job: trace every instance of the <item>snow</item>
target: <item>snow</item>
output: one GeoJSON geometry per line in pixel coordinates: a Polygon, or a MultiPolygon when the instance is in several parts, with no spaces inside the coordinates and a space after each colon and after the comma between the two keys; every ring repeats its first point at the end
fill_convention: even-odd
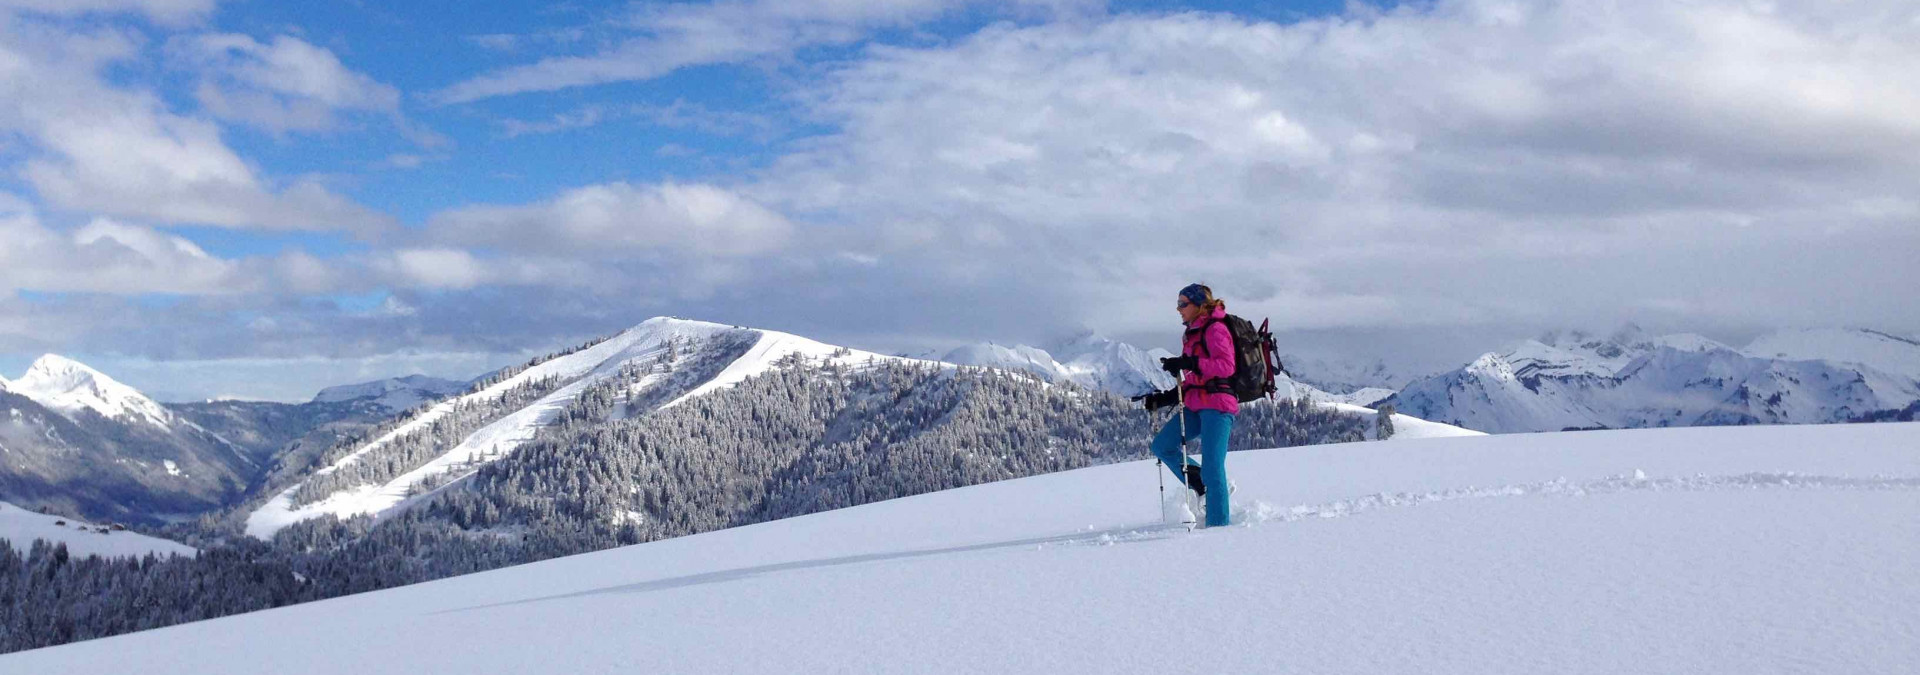
{"type": "Polygon", "coordinates": [[[65,542],[70,554],[79,556],[98,555],[105,557],[140,557],[150,552],[163,557],[174,554],[190,556],[197,555],[197,550],[184,544],[127,531],[98,532],[99,525],[71,518],[43,514],[0,501],[0,538],[8,538],[14,548],[24,554],[35,539],[44,539],[50,542],[65,542]],[[55,525],[63,520],[66,525],[55,525]]]}
{"type": "Polygon", "coordinates": [[[1682,334],[1646,339],[1594,340],[1583,334],[1556,336],[1554,345],[1530,340],[1508,351],[1485,354],[1464,368],[1414,382],[1396,396],[1395,405],[1408,413],[1497,433],[1604,427],[1610,428],[1739,423],[1822,423],[1846,421],[1871,412],[1903,408],[1920,398],[1920,379],[1904,373],[1920,371],[1920,345],[1872,331],[1790,331],[1763,338],[1742,352],[1697,335],[1682,334]]]}
{"type": "Polygon", "coordinates": [[[90,409],[109,419],[129,419],[170,429],[173,417],[164,407],[136,390],[76,361],[54,354],[46,354],[32,363],[22,377],[4,384],[6,389],[35,401],[70,418],[81,410],[90,409]]]}
{"type": "Polygon", "coordinates": [[[1566,348],[1544,344],[1538,341],[1529,340],[1522,342],[1500,355],[1501,359],[1512,367],[1514,376],[1522,378],[1537,374],[1560,377],[1583,375],[1598,377],[1610,377],[1631,361],[1631,355],[1622,353],[1607,356],[1590,349],[1566,348]]]}
{"type": "Polygon", "coordinates": [[[1910,564],[1920,552],[1919,424],[1608,431],[1442,439],[1244,452],[1231,455],[1242,524],[1192,533],[1162,524],[1154,485],[1160,469],[1136,462],[978,486],[539,563],[420,585],[0,657],[0,671],[114,674],[137,662],[143,673],[664,672],[1229,672],[1318,673],[1913,672],[1920,667],[1920,579],[1910,564]]]}
{"type": "Polygon", "coordinates": [[[322,390],[313,398],[313,402],[330,403],[370,399],[376,404],[394,411],[411,409],[427,401],[462,392],[467,388],[467,383],[430,377],[422,375],[410,375],[401,377],[363,383],[330,387],[322,390]]]}
{"type": "Polygon", "coordinates": [[[1699,335],[1690,333],[1680,333],[1653,338],[1650,342],[1654,347],[1664,347],[1685,352],[1704,352],[1719,349],[1730,349],[1727,345],[1699,335]]]}
{"type": "Polygon", "coordinates": [[[936,366],[941,364],[845,348],[782,332],[763,330],[755,330],[761,336],[752,348],[708,381],[661,407],[665,409],[695,397],[734,386],[753,376],[768,372],[777,361],[797,353],[813,363],[852,366],[856,367],[871,362],[918,362],[936,366]]]}
{"type": "MultiPolygon", "coordinates": [[[[1404,441],[1437,438],[1484,436],[1485,433],[1447,424],[1430,421],[1396,412],[1392,417],[1395,431],[1389,441],[1404,441]]],[[[1330,403],[1331,408],[1360,415],[1371,421],[1379,414],[1376,409],[1349,403],[1330,403]]],[[[1368,438],[1374,438],[1374,428],[1368,427],[1368,438]]]]}
{"type": "Polygon", "coordinates": [[[1046,349],[1025,345],[1005,346],[989,342],[962,346],[947,353],[941,360],[954,365],[980,366],[1033,374],[1048,382],[1070,382],[1086,388],[1127,396],[1173,387],[1174,380],[1160,369],[1159,359],[1173,355],[1162,349],[1145,350],[1086,331],[1046,349]]]}
{"type": "Polygon", "coordinates": [[[1345,394],[1333,394],[1303,383],[1295,382],[1283,376],[1276,379],[1277,394],[1285,397],[1302,398],[1324,404],[1339,404],[1360,407],[1364,407],[1387,398],[1395,394],[1395,390],[1378,388],[1366,388],[1345,394]]]}
{"type": "Polygon", "coordinates": [[[1394,389],[1368,387],[1346,394],[1333,395],[1339,397],[1343,402],[1366,406],[1387,398],[1397,393],[1394,389]]]}
{"type": "Polygon", "coordinates": [[[1351,392],[1366,388],[1390,389],[1404,385],[1410,378],[1402,375],[1400,369],[1389,367],[1385,360],[1379,358],[1367,359],[1333,356],[1309,356],[1294,352],[1279,355],[1283,366],[1299,380],[1325,390],[1351,392]]]}
{"type": "MultiPolygon", "coordinates": [[[[666,354],[669,341],[704,341],[729,333],[757,335],[754,346],[705,383],[661,407],[665,408],[699,395],[728,387],[769,369],[782,358],[797,353],[815,361],[857,366],[870,360],[909,360],[839,347],[780,332],[751,329],[658,316],[584,350],[549,360],[478,392],[441,401],[403,425],[361,447],[315,474],[327,474],[400,436],[422,428],[452,411],[462,401],[494,396],[536,378],[557,377],[569,382],[550,394],[479,429],[440,456],[381,485],[363,485],[296,508],[292,501],[299,484],[287,488],[247,516],[246,533],[262,540],[298,521],[329,515],[345,518],[362,514],[384,515],[419,499],[417,487],[436,477],[446,486],[511,453],[564,411],[580,394],[606,378],[618,375],[625,364],[666,354]]],[[[659,383],[662,379],[649,377],[636,386],[636,391],[659,383]]]]}
{"type": "Polygon", "coordinates": [[[1745,353],[1760,358],[1798,360],[1826,360],[1860,365],[1913,380],[1920,380],[1920,342],[1874,331],[1851,329],[1804,329],[1776,331],[1757,338],[1746,347],[1745,353]]]}

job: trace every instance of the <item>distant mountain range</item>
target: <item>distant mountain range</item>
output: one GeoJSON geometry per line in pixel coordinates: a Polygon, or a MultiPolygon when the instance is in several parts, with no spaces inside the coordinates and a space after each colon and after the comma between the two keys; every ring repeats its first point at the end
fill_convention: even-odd
{"type": "MultiPolygon", "coordinates": [[[[993,475],[1020,475],[1051,462],[1085,462],[1127,441],[1144,443],[1146,415],[1120,398],[1085,396],[1085,389],[1050,387],[1048,383],[1074,383],[1099,392],[1127,394],[1171,383],[1158,368],[1158,354],[1086,333],[1052,346],[1058,353],[1031,347],[982,345],[955,350],[948,361],[915,360],[840,347],[785,333],[658,317],[602,341],[486,379],[466,394],[441,401],[332,449],[301,480],[274,487],[273,495],[247,506],[245,532],[264,539],[300,522],[326,516],[386,518],[464,481],[496,486],[500,476],[524,475],[530,462],[608,462],[658,443],[691,443],[689,463],[718,455],[749,468],[788,455],[796,466],[733,479],[726,485],[680,485],[674,477],[596,487],[593,479],[567,478],[590,491],[610,488],[615,512],[588,514],[601,519],[631,512],[640,523],[678,517],[647,501],[629,501],[655,490],[729,491],[765,482],[833,485],[845,479],[831,465],[844,461],[887,474],[861,478],[862,490],[905,495],[912,485],[974,482],[993,475]],[[681,430],[664,441],[635,436],[659,423],[681,430]],[[726,412],[703,412],[690,429],[682,405],[721,406],[726,412]],[[773,380],[755,385],[777,391],[734,392],[734,388],[762,375],[773,380]],[[981,434],[1012,439],[970,443],[965,438],[981,434]],[[1029,419],[1037,408],[1063,421],[1029,419]],[[761,434],[784,441],[732,441],[761,434]],[[1020,469],[997,469],[998,463],[1018,459],[1020,469]],[[800,383],[812,383],[806,392],[790,391],[800,383]],[[951,435],[951,445],[928,443],[951,435]],[[597,448],[583,456],[575,447],[597,448]]],[[[1263,446],[1321,442],[1336,437],[1318,421],[1277,425],[1272,421],[1286,410],[1245,412],[1245,442],[1263,446]]],[[[832,494],[806,497],[755,487],[750,492],[796,513],[819,507],[808,499],[843,499],[832,494]]],[[[1371,420],[1354,410],[1325,410],[1348,440],[1366,439],[1371,420]]],[[[739,495],[727,495],[702,508],[740,508],[739,495]]],[[[1446,434],[1437,424],[1419,433],[1446,434]]],[[[745,468],[712,469],[726,475],[745,468]]]]}
{"type": "Polygon", "coordinates": [[[425,400],[462,384],[427,378],[407,378],[328,389],[312,403],[298,404],[240,401],[160,403],[99,371],[71,359],[50,354],[37,359],[20,378],[0,381],[0,498],[35,510],[41,507],[103,521],[154,524],[185,519],[235,503],[290,463],[297,466],[347,433],[399,412],[411,399],[425,400]]]}
{"type": "Polygon", "coordinates": [[[329,387],[320,391],[310,402],[325,403],[365,402],[397,413],[431,401],[462,392],[470,386],[471,381],[456,381],[420,375],[409,375],[364,383],[329,387]]]}
{"type": "MultiPolygon", "coordinates": [[[[780,333],[657,318],[595,345],[471,382],[411,376],[326,388],[304,404],[233,401],[162,404],[86,365],[54,355],[43,356],[19,379],[0,381],[0,500],[108,521],[158,524],[249,503],[258,534],[315,514],[378,513],[507,455],[588,390],[639,362],[679,364],[633,380],[609,419],[638,415],[693,395],[731,386],[788,358],[844,364],[893,362],[988,367],[1125,396],[1172,385],[1157,363],[1166,351],[1140,348],[1087,332],[1039,347],[982,343],[950,350],[938,362],[861,352],[780,333]],[[380,463],[365,462],[396,442],[410,449],[380,463]],[[426,440],[409,436],[426,429],[456,438],[426,440]],[[348,490],[336,495],[321,488],[336,483],[348,490]],[[698,357],[664,350],[706,350],[698,357]]],[[[1458,369],[1415,380],[1401,392],[1388,387],[1396,376],[1380,361],[1342,361],[1286,357],[1295,378],[1280,377],[1281,396],[1366,415],[1378,403],[1391,403],[1405,416],[1493,433],[1599,428],[1911,419],[1920,406],[1920,341],[1870,330],[1779,331],[1737,350],[1696,335],[1645,336],[1632,327],[1607,336],[1575,331],[1552,333],[1483,356],[1458,369]]]]}
{"type": "Polygon", "coordinates": [[[1854,329],[1787,330],[1767,334],[1738,349],[1693,334],[1646,336],[1631,328],[1606,337],[1577,332],[1551,334],[1482,356],[1459,369],[1417,380],[1386,401],[1407,414],[1492,433],[1552,431],[1575,429],[1754,424],[1805,424],[1893,418],[1920,400],[1920,341],[1878,331],[1854,329]]]}
{"type": "Polygon", "coordinates": [[[1175,381],[1160,368],[1159,359],[1174,355],[1163,349],[1144,350],[1088,331],[1043,348],[1024,345],[1005,346],[989,342],[966,345],[949,352],[940,360],[957,365],[980,366],[1031,373],[1049,382],[1070,382],[1086,387],[1128,396],[1172,387],[1175,381]]]}
{"type": "Polygon", "coordinates": [[[1388,366],[1383,359],[1346,359],[1304,356],[1290,353],[1284,353],[1279,357],[1294,380],[1321,390],[1337,394],[1350,394],[1369,389],[1384,392],[1380,396],[1385,396],[1408,382],[1409,378],[1388,366]]]}

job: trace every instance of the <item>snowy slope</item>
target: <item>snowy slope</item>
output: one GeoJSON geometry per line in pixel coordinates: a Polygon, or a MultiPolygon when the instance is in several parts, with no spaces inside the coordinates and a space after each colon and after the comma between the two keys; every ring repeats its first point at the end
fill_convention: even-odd
{"type": "Polygon", "coordinates": [[[1173,386],[1173,380],[1160,369],[1159,359],[1173,355],[1162,349],[1145,350],[1088,332],[1071,337],[1047,348],[1023,345],[1005,346],[989,342],[962,346],[947,353],[941,360],[949,364],[988,367],[1033,374],[1049,382],[1069,382],[1088,388],[1128,396],[1173,386]]]}
{"type": "Polygon", "coordinates": [[[1759,358],[1794,360],[1824,360],[1862,365],[1887,373],[1920,381],[1920,342],[1876,331],[1853,329],[1804,329],[1776,331],[1757,338],[1743,350],[1746,354],[1759,358]]]}
{"type": "Polygon", "coordinates": [[[1061,371],[1070,380],[1085,386],[1127,396],[1173,386],[1173,379],[1160,369],[1159,359],[1174,356],[1171,352],[1161,348],[1144,349],[1090,332],[1085,332],[1048,346],[1047,350],[1058,363],[1061,371]]]}
{"type": "Polygon", "coordinates": [[[1387,402],[1412,415],[1474,429],[1496,433],[1605,426],[1601,419],[1605,416],[1585,403],[1575,392],[1583,386],[1562,387],[1557,379],[1541,378],[1529,383],[1518,375],[1520,368],[1500,354],[1489,352],[1461,369],[1413,382],[1387,402]]]}
{"type": "Polygon", "coordinates": [[[469,383],[418,375],[400,377],[356,384],[329,387],[320,391],[311,401],[319,403],[337,403],[353,401],[369,401],[390,411],[401,411],[410,409],[426,402],[462,392],[467,388],[469,383]]]}
{"type": "Polygon", "coordinates": [[[1332,393],[1350,393],[1365,389],[1392,389],[1403,385],[1409,380],[1380,359],[1367,360],[1319,356],[1307,356],[1294,353],[1280,354],[1282,363],[1288,372],[1298,381],[1332,393]]]}
{"type": "Polygon", "coordinates": [[[47,354],[34,361],[20,378],[4,384],[5,389],[33,400],[70,418],[82,410],[92,410],[109,419],[149,423],[164,428],[171,428],[173,416],[162,406],[131,387],[121,383],[79,362],[54,354],[47,354]]]}
{"type": "Polygon", "coordinates": [[[1294,380],[1284,375],[1276,376],[1276,397],[1311,401],[1323,404],[1333,404],[1357,407],[1366,407],[1373,403],[1390,397],[1397,392],[1389,389],[1365,388],[1350,393],[1338,394],[1324,391],[1312,385],[1294,380]]]}
{"type": "MultiPolygon", "coordinates": [[[[1395,412],[1392,417],[1395,431],[1389,441],[1405,441],[1426,439],[1482,436],[1486,433],[1426,420],[1395,412]]],[[[1371,420],[1379,414],[1376,409],[1354,404],[1336,402],[1327,404],[1337,410],[1359,414],[1371,420]]],[[[1375,438],[1375,430],[1370,426],[1366,433],[1369,439],[1375,438]]]]}
{"type": "Polygon", "coordinates": [[[1899,673],[1920,671],[1920,579],[1910,564],[1920,553],[1920,424],[1609,431],[1319,446],[1232,454],[1241,525],[1189,534],[1160,524],[1153,466],[1135,462],[971,487],[258,613],[2,656],[6,672],[121,673],[132,662],[144,673],[237,674],[623,672],[1459,673],[1777,672],[1899,673]]]}
{"type": "Polygon", "coordinates": [[[708,381],[661,407],[670,407],[690,398],[733,386],[749,378],[767,371],[780,359],[798,356],[812,362],[833,364],[857,367],[864,363],[884,361],[914,361],[909,359],[840,347],[791,334],[774,331],[753,330],[760,336],[753,347],[708,381]]]}
{"type": "Polygon", "coordinates": [[[0,538],[8,539],[14,548],[24,554],[36,538],[66,545],[70,554],[78,556],[99,555],[103,557],[138,557],[153,553],[162,557],[175,554],[189,556],[198,555],[194,548],[175,542],[127,531],[99,531],[102,526],[72,518],[42,514],[0,501],[0,538]]]}
{"type": "Polygon", "coordinates": [[[1007,346],[989,342],[961,346],[950,351],[941,357],[941,361],[958,365],[996,368],[1004,370],[1030,373],[1050,382],[1066,381],[1065,376],[1058,363],[1049,353],[1036,347],[1021,345],[1007,346]]]}
{"type": "MultiPolygon", "coordinates": [[[[464,403],[498,396],[503,392],[536,379],[559,378],[567,383],[552,393],[477,430],[443,454],[383,484],[340,491],[322,500],[296,507],[293,498],[301,484],[290,486],[248,515],[246,532],[262,539],[295,522],[325,515],[383,514],[413,499],[417,486],[454,481],[511,452],[552,421],[587,388],[617,374],[629,363],[660,357],[678,346],[722,340],[748,343],[752,346],[710,379],[665,403],[667,407],[693,396],[727,387],[770,368],[777,360],[797,355],[815,362],[828,361],[855,366],[870,359],[895,360],[899,358],[831,346],[789,334],[659,316],[642,323],[614,337],[577,352],[545,361],[485,389],[439,402],[412,419],[319,470],[316,475],[329,474],[403,435],[426,428],[464,403]]],[[[665,375],[650,375],[628,393],[639,396],[671,380],[665,375]]],[[[702,364],[675,364],[681,370],[696,369],[702,364]]]]}

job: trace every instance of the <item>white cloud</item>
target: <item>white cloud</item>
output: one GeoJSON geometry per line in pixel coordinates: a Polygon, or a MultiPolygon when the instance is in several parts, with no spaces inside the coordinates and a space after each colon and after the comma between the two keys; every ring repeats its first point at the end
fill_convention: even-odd
{"type": "Polygon", "coordinates": [[[399,117],[400,94],[397,89],[346,67],[333,52],[284,34],[264,43],[242,34],[207,34],[175,39],[169,50],[180,63],[205,76],[195,92],[199,101],[213,115],[275,132],[328,130],[336,127],[338,111],[369,111],[399,117]]]}
{"type": "Polygon", "coordinates": [[[514,119],[504,119],[501,123],[504,134],[509,138],[532,134],[545,134],[590,127],[600,124],[606,117],[605,108],[600,106],[588,106],[574,111],[556,114],[545,120],[529,121],[514,119]]]}
{"type": "Polygon", "coordinates": [[[484,48],[496,51],[511,51],[519,44],[519,37],[511,34],[479,34],[466,36],[467,41],[484,48]]]}
{"type": "MultiPolygon", "coordinates": [[[[669,311],[860,342],[884,334],[939,344],[952,338],[1041,339],[1077,326],[1170,342],[1171,292],[1187,281],[1208,280],[1240,310],[1334,343],[1390,344],[1395,330],[1409,353],[1440,343],[1472,349],[1544,328],[1602,325],[1628,318],[1716,335],[1755,325],[1867,325],[1910,334],[1920,327],[1920,306],[1909,301],[1920,237],[1920,10],[1906,2],[1652,3],[1439,1],[1284,25],[1213,14],[1135,15],[1041,25],[997,24],[967,38],[863,49],[845,60],[787,73],[799,125],[833,130],[779,146],[786,156],[726,184],[608,182],[567,191],[537,203],[464,206],[437,213],[413,242],[342,261],[294,255],[240,265],[268,288],[318,293],[380,285],[406,296],[374,322],[259,302],[248,306],[273,319],[234,338],[210,327],[146,347],[157,354],[182,341],[208,354],[391,350],[399,340],[524,345],[563,332],[575,337],[669,311]],[[846,325],[847,307],[861,308],[859,327],[846,325]]],[[[89,177],[49,199],[97,207],[254,223],[300,196],[264,181],[222,145],[211,123],[171,114],[153,98],[97,82],[95,67],[72,67],[91,98],[59,94],[87,132],[56,144],[16,96],[0,100],[0,124],[43,150],[56,175],[28,181],[56,189],[63,174],[89,177]],[[185,184],[238,186],[238,197],[182,199],[185,184]],[[121,150],[89,152],[84,139],[121,150]]],[[[646,9],[622,47],[491,74],[444,92],[455,100],[647,76],[685,65],[784,56],[797,46],[850,43],[943,14],[945,3],[763,5],[739,2],[646,9]],[[720,20],[757,8],[737,25],[720,20]]],[[[610,104],[504,125],[508,134],[552,131],[648,115],[610,104]]],[[[63,41],[70,62],[128,62],[140,44],[103,31],[63,41]]],[[[197,264],[162,239],[109,242],[125,255],[197,264]]],[[[0,88],[14,63],[45,57],[0,42],[0,88]]],[[[0,327],[40,309],[13,302],[0,327]]],[[[50,233],[52,245],[78,249],[70,234],[50,233]]]]}
{"type": "MultiPolygon", "coordinates": [[[[634,3],[632,13],[611,27],[628,36],[612,48],[589,56],[554,57],[477,76],[444,89],[435,96],[444,103],[457,103],[524,92],[549,91],[579,86],[656,78],[684,67],[721,63],[736,63],[762,57],[781,56],[806,46],[852,43],[883,29],[915,26],[974,6],[1004,7],[1013,14],[1065,15],[1083,13],[1104,6],[1104,0],[1013,0],[989,2],[978,0],[721,0],[705,3],[634,3]]],[[[514,42],[489,35],[482,44],[510,46],[514,42]]]]}
{"type": "MultiPolygon", "coordinates": [[[[458,270],[433,273],[432,256],[412,259],[413,266],[395,265],[396,254],[361,254],[324,260],[294,249],[276,255],[225,258],[211,254],[189,239],[157,229],[106,218],[95,218],[74,228],[47,225],[26,200],[0,192],[0,297],[17,290],[123,296],[166,294],[206,297],[249,297],[267,299],[349,292],[365,292],[378,285],[400,288],[472,287],[473,282],[459,283],[458,270]]],[[[503,278],[529,279],[527,273],[503,278]]]]}
{"type": "Polygon", "coordinates": [[[212,12],[219,0],[0,0],[0,13],[7,10],[57,16],[79,16],[89,14],[129,13],[142,14],[157,22],[168,25],[183,25],[201,20],[212,12]]]}
{"type": "Polygon", "coordinates": [[[657,185],[637,185],[619,182],[572,189],[549,201],[532,205],[466,207],[434,215],[427,228],[434,241],[460,246],[489,248],[520,253],[572,255],[590,259],[628,256],[636,251],[655,250],[721,257],[761,255],[780,249],[787,241],[793,226],[783,216],[731,191],[711,185],[669,183],[657,185]]]}
{"type": "Polygon", "coordinates": [[[838,132],[800,146],[742,192],[791,216],[832,224],[802,241],[886,261],[868,280],[903,297],[970,287],[986,312],[1024,288],[1044,288],[1049,317],[1121,331],[1156,325],[1164,312],[1133,311],[1126,297],[1159,298],[1188,280],[1211,279],[1250,311],[1271,312],[1291,328],[1608,323],[1638,299],[1684,293],[1718,307],[1701,321],[1754,324],[1825,314],[1827,323],[1915,325],[1920,310],[1872,290],[1834,301],[1833,269],[1869,289],[1911,284],[1911,265],[1885,249],[1920,255],[1920,222],[1900,208],[1862,210],[1858,205],[1899,204],[1920,189],[1920,23],[1910,2],[1611,4],[1458,0],[1285,25],[1206,14],[1118,17],[1110,21],[991,27],[958,43],[927,48],[876,47],[797,97],[838,132]],[[1850,237],[1808,238],[1837,222],[1849,223],[1850,237]]]}
{"type": "MultiPolygon", "coordinates": [[[[288,230],[342,230],[368,234],[393,227],[393,219],[366,209],[312,181],[295,181],[285,186],[272,184],[221,140],[219,127],[208,121],[175,114],[152,92],[112,85],[105,72],[142,57],[143,47],[134,37],[111,29],[72,31],[46,24],[0,21],[0,130],[19,134],[29,151],[18,170],[45,203],[62,208],[122,218],[231,227],[288,230]]],[[[317,85],[299,85],[319,92],[317,85]]]]}
{"type": "Polygon", "coordinates": [[[726,110],[718,110],[681,100],[668,105],[634,104],[616,106],[600,105],[587,105],[571,111],[555,114],[543,120],[504,119],[500,122],[504,134],[509,138],[525,135],[555,133],[590,127],[617,120],[636,120],[642,123],[664,128],[689,129],[716,136],[748,137],[764,141],[771,138],[779,124],[766,115],[726,110]]]}
{"type": "Polygon", "coordinates": [[[487,279],[488,275],[481,262],[465,251],[450,249],[404,249],[394,253],[394,261],[400,274],[415,284],[430,288],[468,289],[478,285],[487,279]]]}
{"type": "Polygon", "coordinates": [[[0,271],[0,292],[25,290],[133,295],[149,293],[218,294],[259,290],[235,262],[214,258],[187,240],[145,228],[99,218],[67,234],[46,228],[30,210],[0,215],[0,271]]]}

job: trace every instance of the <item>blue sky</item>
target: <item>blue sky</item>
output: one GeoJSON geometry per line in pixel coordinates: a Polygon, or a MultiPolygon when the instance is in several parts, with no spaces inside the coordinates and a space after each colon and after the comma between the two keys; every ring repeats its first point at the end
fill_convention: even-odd
{"type": "Polygon", "coordinates": [[[463,377],[666,313],[760,326],[886,351],[940,350],[967,341],[1040,342],[1086,328],[1149,345],[1171,344],[1165,298],[1186,281],[1208,280],[1240,311],[1274,317],[1295,351],[1433,370],[1543,330],[1640,325],[1737,341],[1773,327],[1855,326],[1920,333],[1920,307],[1892,289],[1911,287],[1920,234],[1920,11],[1906,3],[1445,0],[1417,4],[910,0],[627,3],[280,3],[207,0],[0,0],[0,375],[16,375],[41,352],[66,353],[160,396],[301,399],[325,385],[419,372],[463,377]]]}

